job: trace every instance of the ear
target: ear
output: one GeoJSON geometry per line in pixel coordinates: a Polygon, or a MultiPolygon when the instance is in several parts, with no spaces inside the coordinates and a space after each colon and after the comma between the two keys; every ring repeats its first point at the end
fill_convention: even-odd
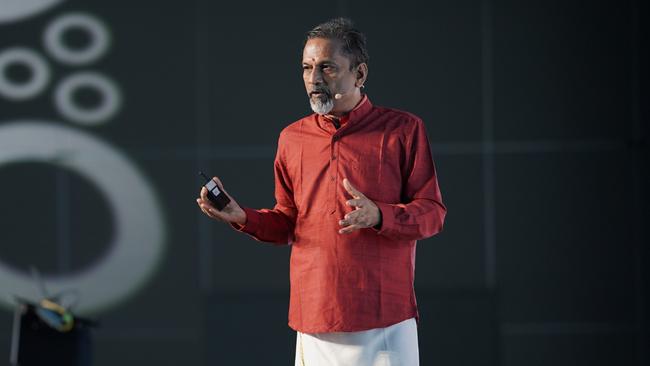
{"type": "Polygon", "coordinates": [[[368,67],[366,63],[362,63],[357,66],[357,79],[355,83],[356,88],[357,87],[361,87],[364,85],[367,78],[368,72],[368,67]]]}

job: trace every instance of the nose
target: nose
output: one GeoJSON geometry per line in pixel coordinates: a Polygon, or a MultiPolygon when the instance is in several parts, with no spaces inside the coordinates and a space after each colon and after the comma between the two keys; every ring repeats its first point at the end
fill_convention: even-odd
{"type": "Polygon", "coordinates": [[[323,82],[321,70],[320,72],[319,68],[316,67],[311,69],[307,77],[309,84],[313,85],[317,85],[322,83],[323,82]]]}

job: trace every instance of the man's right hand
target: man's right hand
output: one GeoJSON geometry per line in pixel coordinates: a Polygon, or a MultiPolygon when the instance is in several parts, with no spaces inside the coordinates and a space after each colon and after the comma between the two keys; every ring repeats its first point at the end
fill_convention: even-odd
{"type": "Polygon", "coordinates": [[[245,225],[247,218],[245,212],[232,197],[223,189],[223,185],[217,177],[213,177],[213,178],[220,190],[230,198],[229,204],[220,211],[214,206],[207,196],[208,190],[203,186],[200,192],[200,197],[196,199],[197,203],[202,211],[209,217],[213,219],[229,223],[233,223],[241,225],[245,225]]]}

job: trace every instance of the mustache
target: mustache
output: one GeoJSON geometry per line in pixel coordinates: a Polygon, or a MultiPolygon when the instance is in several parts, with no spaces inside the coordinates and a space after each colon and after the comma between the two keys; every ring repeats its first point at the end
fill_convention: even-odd
{"type": "Polygon", "coordinates": [[[316,87],[312,89],[309,94],[311,96],[313,96],[314,93],[322,93],[326,95],[327,97],[331,98],[332,96],[331,92],[329,89],[329,88],[323,86],[321,87],[316,87]]]}

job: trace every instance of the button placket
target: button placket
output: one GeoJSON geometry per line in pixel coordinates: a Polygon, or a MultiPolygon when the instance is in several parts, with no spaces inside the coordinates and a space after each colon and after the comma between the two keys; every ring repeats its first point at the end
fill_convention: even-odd
{"type": "Polygon", "coordinates": [[[334,214],[336,210],[336,203],[338,188],[338,168],[339,164],[335,157],[339,155],[338,154],[340,143],[339,144],[340,138],[339,136],[333,136],[332,140],[331,149],[330,171],[332,188],[330,194],[331,199],[328,201],[330,202],[329,211],[330,214],[334,214]]]}
{"type": "MultiPolygon", "coordinates": [[[[328,166],[326,179],[327,191],[327,197],[331,197],[332,193],[334,190],[335,179],[334,174],[335,170],[334,169],[334,162],[331,157],[334,155],[335,143],[335,137],[331,135],[330,140],[329,150],[327,158],[328,158],[328,166]]],[[[325,211],[330,214],[332,210],[332,202],[328,199],[325,207],[325,211]]]]}

